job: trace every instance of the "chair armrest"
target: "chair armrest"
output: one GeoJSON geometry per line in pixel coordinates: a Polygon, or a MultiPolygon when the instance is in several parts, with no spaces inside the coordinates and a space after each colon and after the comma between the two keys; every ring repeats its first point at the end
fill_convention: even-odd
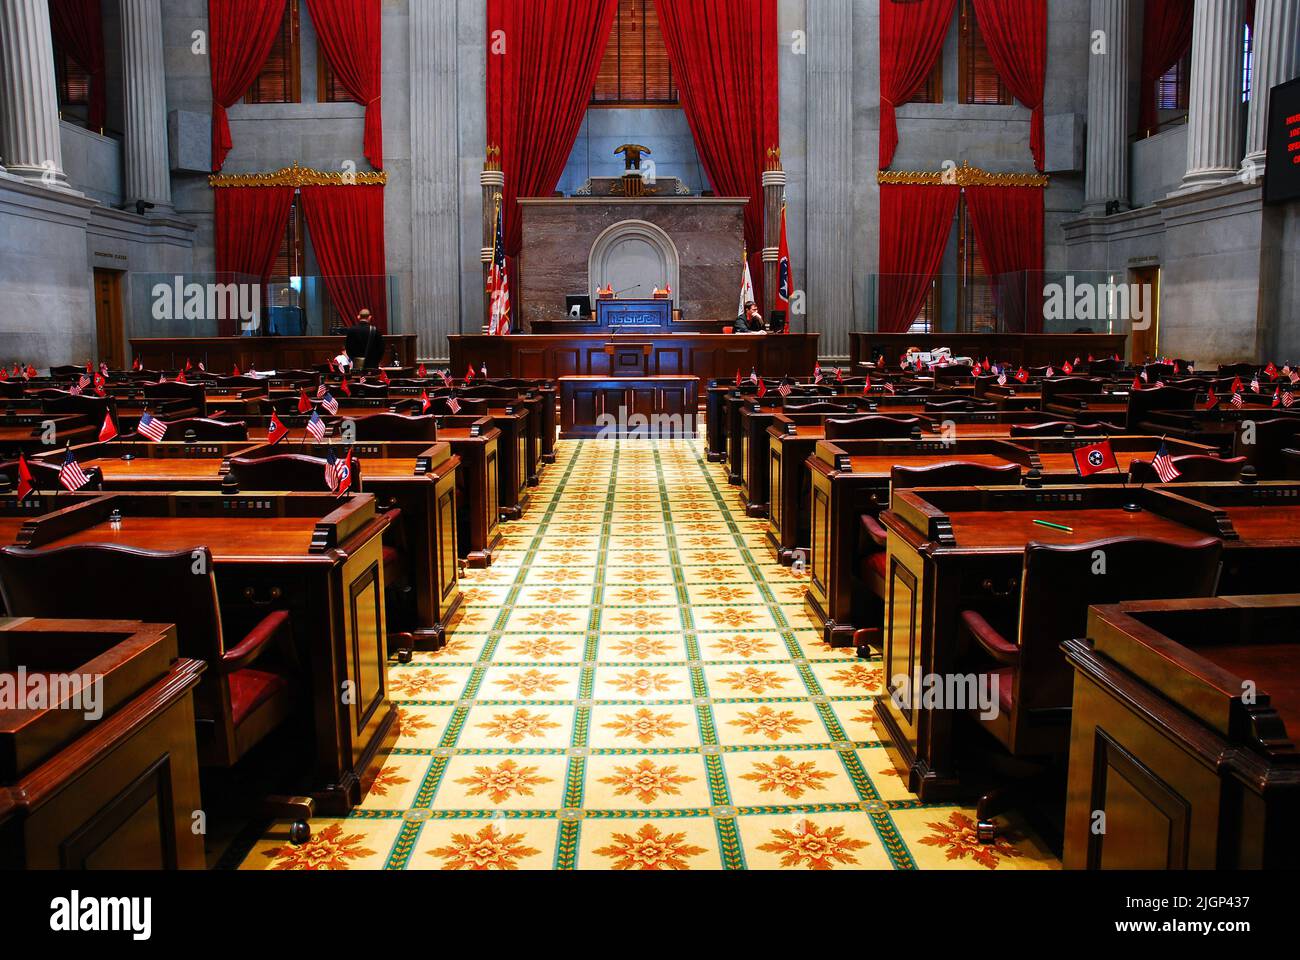
{"type": "Polygon", "coordinates": [[[865,514],[861,518],[863,531],[872,543],[881,549],[885,549],[888,544],[888,535],[886,530],[875,517],[865,514]]]}
{"type": "Polygon", "coordinates": [[[1015,666],[1019,664],[1021,651],[1018,646],[1009,642],[978,613],[967,610],[962,613],[961,622],[985,651],[1000,664],[1007,666],[1015,666]]]}
{"type": "Polygon", "coordinates": [[[239,645],[223,654],[221,664],[221,670],[226,673],[232,673],[248,667],[260,657],[267,646],[289,627],[290,620],[288,611],[275,611],[264,618],[244,639],[239,645]]]}

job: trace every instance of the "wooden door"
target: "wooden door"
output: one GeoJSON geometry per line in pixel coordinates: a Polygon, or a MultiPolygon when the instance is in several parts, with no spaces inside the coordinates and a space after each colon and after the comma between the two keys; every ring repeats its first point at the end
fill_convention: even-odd
{"type": "Polygon", "coordinates": [[[1130,337],[1130,360],[1140,363],[1149,357],[1153,359],[1159,356],[1159,333],[1161,294],[1161,268],[1157,266],[1130,269],[1129,281],[1131,285],[1144,287],[1143,302],[1149,304],[1149,324],[1142,330],[1136,328],[1136,321],[1130,337]]]}
{"type": "MultiPolygon", "coordinates": [[[[122,291],[123,273],[119,271],[94,269],[97,360],[108,363],[111,369],[120,370],[126,367],[124,336],[122,291]]],[[[73,362],[75,358],[65,358],[65,362],[73,362]]]]}

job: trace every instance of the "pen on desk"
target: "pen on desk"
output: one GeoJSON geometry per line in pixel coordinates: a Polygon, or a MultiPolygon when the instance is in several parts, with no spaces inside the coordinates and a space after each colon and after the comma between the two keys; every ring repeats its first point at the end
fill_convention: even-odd
{"type": "Polygon", "coordinates": [[[1041,520],[1033,520],[1034,524],[1067,533],[1073,534],[1074,532],[1073,528],[1066,526],[1041,520]]]}

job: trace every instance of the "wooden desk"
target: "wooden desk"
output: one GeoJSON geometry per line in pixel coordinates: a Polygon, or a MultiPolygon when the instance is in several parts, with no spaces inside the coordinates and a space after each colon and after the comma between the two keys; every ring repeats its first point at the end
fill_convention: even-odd
{"type": "Polygon", "coordinates": [[[97,677],[104,715],[95,720],[66,704],[31,710],[0,710],[0,868],[57,870],[204,869],[204,840],[192,830],[193,812],[201,808],[193,694],[205,665],[197,660],[178,659],[175,626],[131,622],[22,619],[0,619],[0,672],[25,667],[30,676],[45,672],[97,677]]]}
{"type": "Polygon", "coordinates": [[[450,444],[461,464],[458,474],[458,502],[461,506],[458,515],[458,538],[459,548],[469,567],[479,569],[489,567],[502,538],[498,485],[500,474],[500,432],[489,419],[470,416],[441,417],[438,427],[439,439],[450,444]]]}
{"type": "Polygon", "coordinates": [[[282,763],[300,774],[326,816],[344,815],[363,799],[362,784],[377,771],[396,738],[396,711],[387,695],[387,652],[381,539],[391,520],[377,512],[373,495],[354,495],[341,501],[329,494],[260,494],[226,497],[212,493],[119,493],[98,498],[26,524],[18,544],[33,548],[63,546],[78,543],[108,543],[148,550],[175,551],[207,546],[212,552],[226,636],[243,636],[275,607],[289,612],[299,657],[309,675],[311,740],[287,747],[282,763]],[[120,529],[113,529],[108,518],[117,509],[123,517],[120,529]]]}
{"type": "Polygon", "coordinates": [[[0,461],[15,459],[21,454],[31,456],[57,448],[69,442],[75,445],[82,444],[97,438],[100,425],[94,424],[86,417],[75,415],[47,415],[35,413],[16,414],[9,416],[0,416],[0,461]]]}
{"type": "Polygon", "coordinates": [[[981,358],[989,357],[996,363],[1029,368],[1061,364],[1068,358],[1095,356],[1104,358],[1127,353],[1127,336],[1106,334],[1066,334],[962,333],[938,332],[929,334],[861,332],[850,332],[851,357],[854,370],[860,363],[873,362],[882,351],[889,365],[894,366],[911,346],[928,351],[940,347],[950,348],[955,356],[981,358]]]}
{"type": "MultiPolygon", "coordinates": [[[[415,623],[389,623],[389,647],[435,651],[444,647],[446,630],[462,601],[458,573],[457,525],[457,474],[460,462],[447,442],[360,442],[351,447],[359,463],[360,490],[376,496],[381,513],[398,512],[399,521],[391,527],[385,539],[408,557],[409,577],[415,600],[415,623]]],[[[289,453],[281,446],[263,446],[242,454],[243,459],[263,459],[289,453]]],[[[317,457],[327,456],[327,448],[307,446],[305,454],[317,457]]]]}
{"type": "Polygon", "coordinates": [[[499,433],[498,446],[498,475],[497,486],[501,516],[508,520],[518,520],[529,500],[529,424],[531,417],[527,406],[522,401],[504,405],[491,407],[486,415],[499,433]]]}
{"type": "MultiPolygon", "coordinates": [[[[228,471],[229,460],[256,447],[250,442],[202,442],[190,444],[181,442],[143,443],[114,441],[107,443],[96,443],[74,448],[74,453],[83,469],[89,471],[92,467],[102,470],[105,490],[210,490],[219,486],[222,478],[228,471]],[[129,461],[121,459],[127,452],[135,458],[129,461]]],[[[60,465],[64,456],[62,450],[43,455],[39,460],[60,465]]]]}
{"type": "Polygon", "coordinates": [[[1075,674],[1063,863],[1067,869],[1194,869],[1219,870],[1292,868],[1300,854],[1300,828],[1294,814],[1300,802],[1300,757],[1295,738],[1300,729],[1300,659],[1294,627],[1300,611],[1300,595],[1131,603],[1091,608],[1087,639],[1068,640],[1063,647],[1075,674]],[[1105,832],[1093,830],[1097,810],[1105,813],[1105,832]]]}
{"type": "MultiPolygon", "coordinates": [[[[197,365],[201,360],[208,370],[232,370],[236,365],[242,370],[297,370],[310,369],[338,355],[344,348],[344,337],[231,337],[208,338],[131,338],[132,355],[151,370],[178,370],[189,358],[197,365]]],[[[415,366],[417,336],[410,334],[384,336],[384,357],[396,356],[402,366],[415,366]]]]}
{"type": "MultiPolygon", "coordinates": [[[[884,675],[951,676],[961,669],[960,611],[973,608],[995,623],[1017,623],[1024,550],[1029,542],[1076,544],[1120,536],[1154,537],[1187,544],[1215,534],[1221,526],[1211,509],[1150,490],[1125,489],[1114,485],[1046,487],[896,491],[881,521],[888,533],[884,651],[884,675]],[[1035,519],[1073,528],[1073,534],[1037,525],[1035,519]],[[1132,514],[1122,508],[1133,501],[1143,510],[1132,514]]],[[[874,722],[908,788],[928,802],[961,795],[960,762],[954,730],[956,712],[922,707],[909,711],[886,695],[875,697],[874,722]]]]}
{"type": "MultiPolygon", "coordinates": [[[[697,379],[697,390],[703,390],[710,379],[722,381],[733,378],[738,368],[745,372],[756,369],[765,377],[808,377],[818,358],[819,334],[747,336],[671,333],[636,335],[636,341],[650,344],[653,351],[648,363],[648,372],[657,377],[687,375],[697,379]]],[[[579,334],[496,337],[477,334],[449,336],[452,370],[462,371],[472,364],[476,370],[485,361],[494,375],[557,381],[562,377],[579,376],[609,377],[617,375],[604,348],[611,338],[606,334],[579,334]]]]}
{"type": "Polygon", "coordinates": [[[589,439],[603,436],[625,438],[652,434],[658,438],[694,439],[697,435],[698,397],[699,381],[695,376],[661,376],[617,379],[597,376],[561,377],[558,382],[561,394],[561,439],[589,439]]]}

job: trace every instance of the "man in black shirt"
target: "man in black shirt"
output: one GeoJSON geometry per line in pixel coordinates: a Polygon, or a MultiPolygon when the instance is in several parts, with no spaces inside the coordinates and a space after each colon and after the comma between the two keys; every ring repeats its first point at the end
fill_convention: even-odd
{"type": "Polygon", "coordinates": [[[754,302],[747,302],[743,314],[738,318],[735,330],[737,334],[767,332],[767,326],[765,321],[754,302]]]}
{"type": "Polygon", "coordinates": [[[359,314],[357,324],[345,332],[345,348],[348,355],[358,369],[366,370],[377,369],[382,361],[384,345],[383,338],[372,322],[372,316],[369,309],[362,309],[359,314]]]}

